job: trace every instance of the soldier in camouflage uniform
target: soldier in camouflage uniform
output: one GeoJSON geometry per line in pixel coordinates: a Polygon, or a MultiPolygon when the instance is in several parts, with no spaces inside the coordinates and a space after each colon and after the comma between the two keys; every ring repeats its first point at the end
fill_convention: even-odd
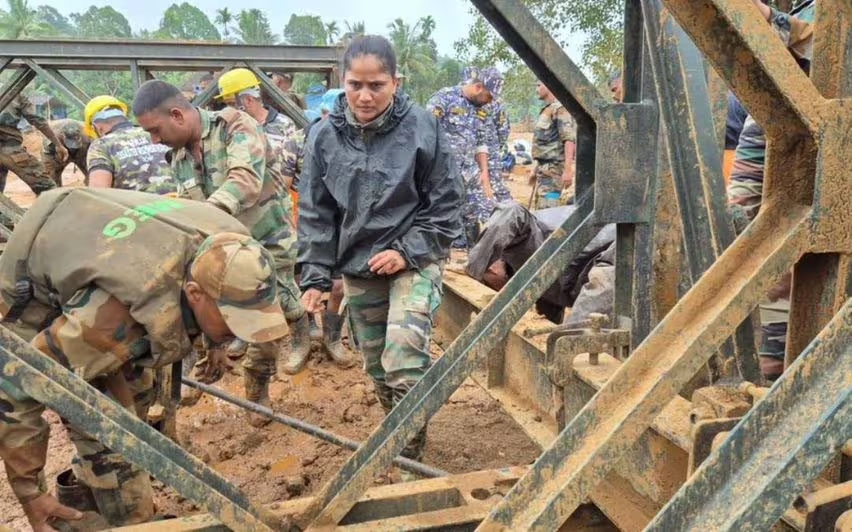
{"type": "Polygon", "coordinates": [[[67,119],[50,121],[50,126],[66,149],[69,155],[64,161],[60,161],[55,145],[47,139],[43,140],[42,157],[42,162],[48,174],[52,176],[57,186],[62,186],[62,174],[67,164],[74,163],[83,173],[87,183],[88,182],[87,159],[87,152],[92,139],[86,135],[83,129],[83,123],[77,120],[67,119]]]}
{"type": "Polygon", "coordinates": [[[532,155],[536,162],[534,177],[536,181],[536,192],[533,209],[539,209],[558,206],[559,198],[552,199],[545,196],[551,193],[561,194],[562,190],[572,185],[574,174],[574,161],[576,130],[576,125],[570,114],[545,85],[539,81],[536,88],[537,96],[546,103],[540,112],[533,135],[532,155]]]}
{"type": "Polygon", "coordinates": [[[6,170],[2,173],[2,184],[0,190],[5,188],[6,171],[11,170],[23,181],[27,184],[36,195],[42,192],[56,187],[56,183],[47,171],[41,161],[26,151],[22,144],[23,137],[18,127],[21,119],[26,119],[30,124],[41,132],[56,148],[57,159],[61,162],[68,160],[68,151],[58,138],[46,120],[35,113],[35,107],[25,95],[21,94],[16,98],[0,112],[0,167],[6,170]]]}
{"type": "MultiPolygon", "coordinates": [[[[727,192],[729,209],[739,232],[757,215],[762,202],[766,148],[767,144],[764,131],[749,114],[745,120],[735,152],[727,192]]],[[[769,379],[775,379],[783,372],[790,302],[791,275],[789,271],[769,292],[766,299],[759,304],[762,336],[759,354],[762,373],[769,379]]],[[[807,70],[812,56],[813,36],[813,25],[815,4],[813,0],[800,2],[788,15],[759,2],[758,7],[773,29],[803,68],[807,70]]]]}
{"type": "MultiPolygon", "coordinates": [[[[285,195],[282,202],[287,209],[287,217],[292,237],[280,242],[281,246],[289,246],[286,250],[282,249],[280,269],[282,283],[289,287],[293,293],[299,293],[294,276],[297,250],[295,225],[292,213],[290,191],[299,170],[301,151],[301,135],[297,135],[295,125],[292,120],[272,107],[265,106],[261,98],[259,82],[253,72],[247,69],[241,68],[232,70],[220,77],[218,82],[220,91],[217,97],[230,106],[246,112],[261,125],[268,141],[267,169],[282,178],[285,195]]],[[[304,337],[290,351],[281,369],[286,373],[291,375],[300,372],[309,358],[309,337],[304,337]]],[[[334,360],[342,366],[349,367],[353,362],[343,348],[330,351],[334,360]]],[[[260,354],[256,350],[250,350],[246,359],[247,367],[255,367],[259,363],[252,358],[260,354]]]]}
{"type": "Polygon", "coordinates": [[[494,193],[491,186],[488,164],[488,149],[485,131],[487,112],[484,106],[499,95],[503,80],[499,72],[493,67],[485,68],[467,67],[464,72],[468,75],[460,85],[441,89],[432,96],[427,104],[427,109],[433,113],[447,137],[454,156],[453,160],[465,184],[466,196],[462,211],[467,246],[473,246],[478,238],[479,224],[486,222],[494,207],[494,193]]]}
{"type": "MultiPolygon", "coordinates": [[[[278,298],[273,259],[236,219],[208,204],[115,189],[65,188],[43,194],[21,219],[0,258],[0,304],[4,325],[32,339],[32,345],[142,417],[152,398],[153,370],[178,361],[189,354],[193,338],[202,333],[215,343],[227,342],[235,336],[245,341],[273,343],[289,331],[278,298]]],[[[12,488],[34,529],[47,530],[45,522],[57,517],[77,521],[70,523],[75,529],[88,530],[139,523],[151,519],[154,509],[149,474],[124,460],[90,435],[68,426],[76,452],[70,471],[59,478],[59,501],[47,493],[43,471],[48,447],[49,427],[41,417],[44,407],[8,382],[0,379],[0,453],[12,488]],[[83,522],[80,514],[60,504],[86,512],[83,522]]]]}
{"type": "MultiPolygon", "coordinates": [[[[194,108],[175,86],[153,79],[141,86],[134,99],[133,111],[142,127],[150,133],[152,141],[170,146],[173,150],[170,155],[173,174],[178,183],[180,196],[211,203],[240,220],[275,258],[282,306],[291,325],[291,349],[310,351],[308,316],[299,301],[300,292],[293,281],[293,252],[296,238],[290,219],[289,196],[284,186],[279,164],[259,124],[249,115],[229,107],[217,112],[194,108]]],[[[277,345],[250,345],[244,362],[246,395],[249,400],[269,405],[268,380],[276,373],[277,345]]],[[[251,415],[251,424],[261,424],[268,421],[261,416],[251,415]]]]}
{"type": "Polygon", "coordinates": [[[483,107],[486,111],[485,126],[485,135],[488,155],[489,178],[496,202],[512,201],[511,194],[503,179],[501,152],[508,140],[511,126],[505,108],[500,100],[494,100],[483,107]]]}
{"type": "MultiPolygon", "coordinates": [[[[349,313],[350,331],[362,351],[365,370],[373,381],[379,402],[388,413],[427,371],[431,364],[429,350],[433,316],[442,298],[442,266],[449,253],[450,243],[461,235],[460,216],[462,185],[451,159],[451,150],[433,115],[413,104],[407,95],[396,91],[396,59],[390,43],[380,36],[363,36],[352,41],[343,56],[345,93],[339,97],[329,117],[315,125],[306,151],[299,192],[299,232],[302,299],[309,312],[322,311],[321,295],[331,289],[333,272],[341,272],[349,313]]],[[[402,453],[415,460],[423,452],[425,426],[402,453]]]]}
{"type": "Polygon", "coordinates": [[[148,133],[131,123],[122,109],[117,107],[105,107],[93,116],[91,125],[98,138],[92,142],[88,153],[87,164],[90,175],[90,185],[94,187],[106,187],[147,192],[157,194],[174,194],[177,190],[177,182],[172,178],[170,166],[165,157],[169,149],[164,146],[152,143],[148,133]]]}

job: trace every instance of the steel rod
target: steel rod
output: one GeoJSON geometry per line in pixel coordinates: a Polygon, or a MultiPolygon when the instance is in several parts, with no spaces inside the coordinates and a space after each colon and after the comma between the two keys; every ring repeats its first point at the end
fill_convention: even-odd
{"type": "MultiPolygon", "coordinates": [[[[333,433],[305,421],[282,414],[276,413],[271,409],[262,405],[238,397],[228,393],[216,387],[205,384],[186,377],[182,377],[182,382],[191,387],[252,412],[262,415],[267,418],[328,442],[355,451],[362,443],[333,433]]],[[[393,460],[393,464],[407,471],[431,478],[448,476],[449,472],[400,456],[393,460]]]]}

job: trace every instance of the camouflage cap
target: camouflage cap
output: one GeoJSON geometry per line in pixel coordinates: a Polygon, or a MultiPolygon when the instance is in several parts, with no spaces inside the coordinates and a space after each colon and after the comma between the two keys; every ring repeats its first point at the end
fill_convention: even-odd
{"type": "Polygon", "coordinates": [[[499,97],[503,83],[503,79],[502,75],[496,67],[485,67],[467,66],[462,71],[462,76],[466,83],[478,82],[482,82],[485,87],[491,94],[493,98],[499,97]]]}
{"type": "Polygon", "coordinates": [[[200,285],[208,295],[215,299],[225,321],[235,336],[249,343],[263,343],[278,339],[286,335],[289,329],[279,301],[276,273],[273,258],[270,253],[251,237],[235,233],[221,233],[206,238],[196,252],[190,271],[191,278],[200,285]]]}
{"type": "Polygon", "coordinates": [[[69,121],[62,125],[61,133],[64,138],[63,144],[69,149],[78,149],[82,146],[84,133],[83,132],[83,125],[81,122],[69,121]]]}

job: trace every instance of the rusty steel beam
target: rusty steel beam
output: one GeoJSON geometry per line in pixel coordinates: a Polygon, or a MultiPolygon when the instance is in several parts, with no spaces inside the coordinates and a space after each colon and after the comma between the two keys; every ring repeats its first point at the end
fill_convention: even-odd
{"type": "Polygon", "coordinates": [[[820,472],[852,434],[852,300],[851,298],[794,363],[734,429],[721,446],[704,463],[648,527],[649,531],[768,530],[820,472]]]}
{"type": "Polygon", "coordinates": [[[820,95],[779,39],[761,17],[752,2],[740,0],[663,0],[678,22],[737,95],[740,100],[770,136],[789,136],[817,131],[820,95]]]}
{"type": "Polygon", "coordinates": [[[550,530],[558,527],[581,503],[646,429],[663,408],[706,362],[717,347],[752,310],[772,283],[806,251],[808,232],[808,210],[800,207],[779,217],[763,211],[745,232],[698,281],[631,356],[622,367],[561,433],[559,437],[480,526],[479,530],[550,530]]]}
{"type": "MultiPolygon", "coordinates": [[[[658,101],[665,126],[670,167],[674,178],[683,231],[683,241],[692,284],[708,269],[735,238],[734,229],[726,211],[721,153],[714,129],[713,113],[701,55],[659,0],[646,0],[641,2],[644,15],[646,37],[650,50],[658,101]]],[[[719,351],[724,360],[734,358],[740,377],[758,383],[762,379],[759,368],[751,320],[747,319],[740,325],[731,341],[726,341],[719,351]]]]}
{"type": "MultiPolygon", "coordinates": [[[[549,447],[567,420],[571,419],[623,364],[609,355],[601,355],[599,364],[592,366],[584,356],[577,357],[570,372],[557,371],[553,363],[561,357],[557,348],[552,361],[548,353],[546,333],[530,338],[524,332],[545,322],[533,312],[529,312],[512,328],[505,341],[488,354],[488,363],[479,371],[473,373],[472,378],[502,406],[528,436],[542,448],[549,447]]],[[[599,486],[588,497],[621,531],[640,531],[664,505],[686,477],[690,445],[689,422],[690,402],[677,396],[652,423],[628,457],[620,462],[599,486]]],[[[436,317],[434,337],[440,345],[447,346],[497,293],[467,276],[448,272],[444,280],[444,296],[436,317]]]]}
{"type": "MultiPolygon", "coordinates": [[[[487,470],[444,477],[369,488],[336,530],[350,532],[398,532],[402,530],[468,530],[483,518],[496,499],[516,481],[524,471],[525,467],[512,467],[496,470],[487,470]]],[[[164,520],[114,529],[123,532],[225,532],[229,529],[209,513],[195,516],[164,520]]],[[[314,501],[312,496],[269,504],[265,509],[285,522],[304,511],[314,501]]]]}
{"type": "Polygon", "coordinates": [[[0,326],[0,364],[2,378],[19,390],[26,390],[26,395],[57,412],[62,418],[96,438],[108,447],[170,486],[186,498],[195,502],[237,531],[267,531],[271,530],[260,519],[259,514],[242,492],[217,473],[114,401],[100,393],[79,377],[33,347],[4,327],[0,326]]]}

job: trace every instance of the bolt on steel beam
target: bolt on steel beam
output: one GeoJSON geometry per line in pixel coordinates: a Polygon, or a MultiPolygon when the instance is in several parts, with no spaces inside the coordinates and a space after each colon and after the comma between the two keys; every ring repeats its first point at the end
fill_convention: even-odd
{"type": "Polygon", "coordinates": [[[750,411],[649,525],[646,531],[707,531],[768,530],[807,486],[825,467],[828,462],[852,434],[852,300],[851,298],[799,357],[774,384],[767,395],[750,411]]]}
{"type": "Polygon", "coordinates": [[[0,326],[0,376],[30,397],[57,412],[60,416],[176,490],[180,494],[200,505],[234,530],[243,531],[271,531],[260,519],[258,511],[251,505],[244,493],[192,455],[142,421],[129,411],[93,388],[79,377],[30,345],[4,327],[0,326]]]}

